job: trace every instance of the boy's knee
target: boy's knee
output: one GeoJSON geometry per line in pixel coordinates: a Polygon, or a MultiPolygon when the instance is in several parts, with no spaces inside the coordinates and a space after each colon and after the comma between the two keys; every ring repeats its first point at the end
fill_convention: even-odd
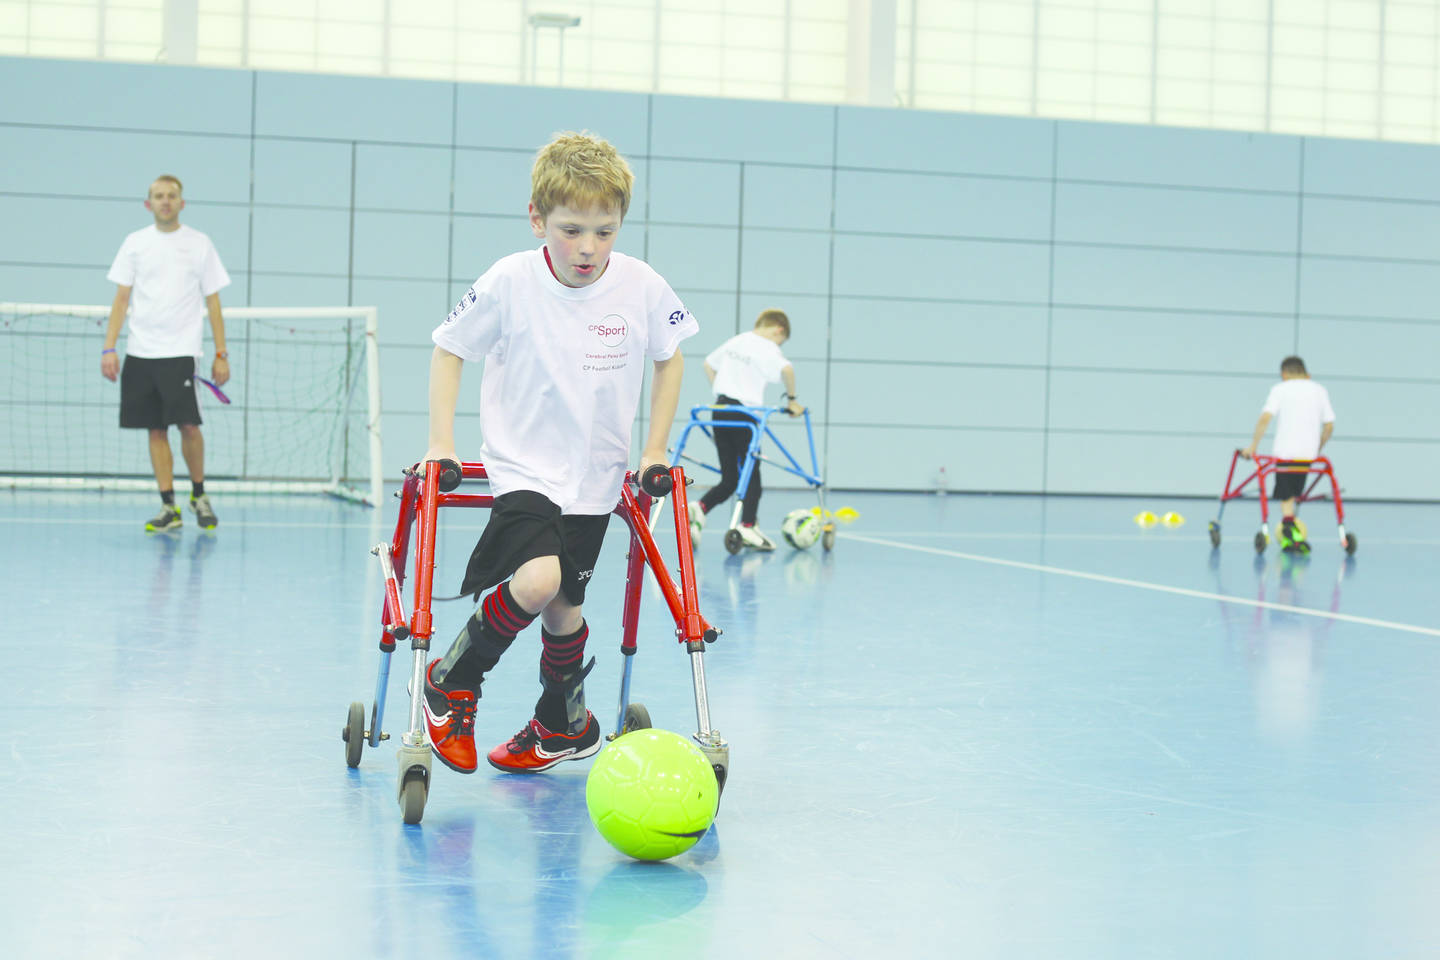
{"type": "Polygon", "coordinates": [[[511,596],[528,612],[535,613],[547,607],[560,591],[561,573],[558,556],[535,558],[521,565],[510,581],[511,596]]]}

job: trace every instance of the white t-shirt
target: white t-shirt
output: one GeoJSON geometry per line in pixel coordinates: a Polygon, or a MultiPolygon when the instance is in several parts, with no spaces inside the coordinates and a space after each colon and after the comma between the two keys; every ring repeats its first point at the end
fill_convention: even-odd
{"type": "Polygon", "coordinates": [[[1327,389],[1308,378],[1296,378],[1282,381],[1271,388],[1262,410],[1275,418],[1276,430],[1272,451],[1274,457],[1284,460],[1312,460],[1318,456],[1323,425],[1335,420],[1327,389]]]}
{"type": "Polygon", "coordinates": [[[712,386],[716,394],[732,397],[747,406],[763,406],[764,392],[766,384],[780,382],[783,369],[791,365],[775,342],[753,331],[735,335],[706,356],[705,363],[717,372],[712,386]]]}
{"type": "Polygon", "coordinates": [[[127,235],[106,277],[117,285],[132,287],[126,355],[149,358],[201,356],[205,298],[230,284],[230,279],[208,235],[182,224],[175,231],[163,232],[153,225],[127,235]]]}
{"type": "Polygon", "coordinates": [[[575,289],[559,282],[550,271],[542,247],[502,258],[477,280],[431,337],[438,346],[468,361],[486,361],[481,390],[482,455],[495,496],[519,490],[540,492],[568,514],[605,514],[617,504],[629,457],[630,440],[647,360],[668,360],[681,341],[699,331],[698,324],[666,282],[645,261],[613,252],[604,273],[592,284],[575,289]]]}

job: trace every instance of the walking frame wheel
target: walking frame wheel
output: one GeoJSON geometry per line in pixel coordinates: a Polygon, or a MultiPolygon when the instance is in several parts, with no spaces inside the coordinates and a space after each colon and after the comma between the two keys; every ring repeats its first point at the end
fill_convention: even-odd
{"type": "Polygon", "coordinates": [[[1254,542],[1254,546],[1257,554],[1263,553],[1268,545],[1268,537],[1263,531],[1255,533],[1254,542]]]}
{"type": "Polygon", "coordinates": [[[821,540],[823,548],[827,552],[832,550],[835,542],[836,536],[835,528],[833,523],[827,523],[823,532],[821,540]]]}
{"type": "Polygon", "coordinates": [[[365,738],[364,723],[364,704],[357,701],[349,705],[346,724],[342,729],[342,739],[345,743],[345,755],[347,767],[354,768],[358,766],[360,762],[365,738]]]}
{"type": "Polygon", "coordinates": [[[398,752],[399,773],[397,788],[397,799],[401,807],[404,823],[411,825],[418,824],[421,820],[428,795],[428,789],[431,776],[431,751],[429,745],[422,742],[418,747],[403,743],[398,752]]]}
{"type": "Polygon", "coordinates": [[[651,729],[652,723],[648,711],[642,703],[630,703],[626,708],[624,718],[624,724],[621,734],[643,729],[651,729]]]}
{"type": "Polygon", "coordinates": [[[1348,555],[1352,555],[1356,552],[1358,545],[1358,541],[1355,534],[1347,532],[1345,536],[1345,551],[1348,555]]]}
{"type": "Polygon", "coordinates": [[[733,555],[739,553],[743,546],[743,542],[741,534],[738,529],[732,528],[726,531],[724,539],[724,544],[727,551],[733,555]]]}
{"type": "Polygon", "coordinates": [[[1218,547],[1221,542],[1221,529],[1219,523],[1212,520],[1209,524],[1209,537],[1212,547],[1218,547]]]}

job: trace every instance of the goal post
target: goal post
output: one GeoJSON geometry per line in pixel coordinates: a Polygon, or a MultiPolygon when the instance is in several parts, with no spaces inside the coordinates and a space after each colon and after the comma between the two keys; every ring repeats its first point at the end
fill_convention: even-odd
{"type": "MultiPolygon", "coordinates": [[[[206,488],[218,491],[269,493],[317,492],[378,506],[383,493],[377,313],[375,307],[231,307],[224,310],[231,379],[220,388],[232,402],[226,406],[197,381],[203,427],[206,488]]],[[[110,311],[108,306],[0,302],[0,488],[154,490],[145,431],[119,428],[119,388],[100,374],[100,349],[110,311]]],[[[171,436],[177,479],[187,476],[182,452],[171,436]]],[[[209,359],[197,367],[198,376],[209,378],[209,359]]],[[[123,358],[126,338],[123,333],[118,348],[123,358]]]]}

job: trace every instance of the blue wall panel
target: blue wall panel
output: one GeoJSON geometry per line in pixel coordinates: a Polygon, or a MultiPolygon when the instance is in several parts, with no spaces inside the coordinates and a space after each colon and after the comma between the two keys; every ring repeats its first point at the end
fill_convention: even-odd
{"type": "Polygon", "coordinates": [[[1327,318],[1301,317],[1299,353],[1305,360],[1312,376],[1322,381],[1331,376],[1431,380],[1437,379],[1436,361],[1440,356],[1440,323],[1391,322],[1367,320],[1357,321],[1327,318]]]}
{"type": "Polygon", "coordinates": [[[254,145],[254,201],[259,204],[309,206],[350,207],[352,178],[352,145],[344,143],[257,138],[254,145]]]}
{"type": "Polygon", "coordinates": [[[1294,351],[1295,321],[1287,316],[1173,313],[1092,308],[1056,307],[1053,313],[1051,362],[1057,367],[1081,367],[1138,370],[1155,369],[1192,372],[1221,371],[1267,375],[1278,370],[1280,359],[1294,351]]]}
{"type": "Polygon", "coordinates": [[[79,265],[86,264],[99,267],[102,274],[107,270],[127,233],[153,224],[153,217],[135,200],[122,201],[20,196],[0,196],[0,221],[8,228],[0,232],[0,261],[79,265]]]}
{"type": "Polygon", "coordinates": [[[117,288],[105,279],[109,263],[104,266],[88,265],[71,266],[52,264],[13,264],[0,262],[0,301],[27,303],[111,304],[117,288]]]}
{"type": "MultiPolygon", "coordinates": [[[[454,202],[456,212],[484,213],[525,216],[531,196],[531,171],[534,153],[487,150],[457,149],[455,153],[454,202]]],[[[631,217],[638,212],[632,199],[631,217]]]]}
{"type": "Polygon", "coordinates": [[[650,151],[654,157],[697,157],[768,163],[831,164],[834,108],[758,101],[733,101],[691,97],[657,96],[653,98],[650,151]]]}
{"type": "Polygon", "coordinates": [[[831,349],[833,359],[908,361],[922,359],[959,363],[1044,366],[1046,354],[1047,311],[1044,306],[963,303],[844,297],[834,300],[831,349]]]}
{"type": "Polygon", "coordinates": [[[1368,258],[1418,259],[1440,261],[1440,208],[1397,202],[1308,197],[1305,201],[1303,220],[1303,249],[1307,254],[1346,255],[1368,258]]]}
{"type": "Polygon", "coordinates": [[[333,306],[346,304],[348,293],[348,280],[344,277],[264,274],[256,272],[251,278],[252,295],[249,305],[261,307],[300,306],[333,306]]]}
{"type": "Polygon", "coordinates": [[[828,267],[830,235],[826,232],[764,229],[744,230],[741,240],[742,288],[748,290],[779,294],[825,294],[830,281],[828,267]]]}
{"type": "Polygon", "coordinates": [[[735,228],[655,225],[649,228],[648,262],[675,288],[692,288],[704,290],[735,290],[737,282],[738,232],[735,228]]]}
{"type": "MultiPolygon", "coordinates": [[[[1424,382],[1366,381],[1360,384],[1340,379],[1322,380],[1329,392],[1336,417],[1336,432],[1343,432],[1348,437],[1363,437],[1392,440],[1435,440],[1435,424],[1440,423],[1440,382],[1424,382]]],[[[1391,467],[1409,470],[1409,465],[1398,463],[1391,467]]],[[[1427,479],[1426,486],[1433,489],[1435,482],[1433,477],[1427,479]]]]}
{"type": "Polygon", "coordinates": [[[782,166],[750,163],[743,166],[743,219],[745,226],[763,226],[802,229],[829,229],[831,222],[832,190],[834,175],[829,168],[782,166]]]}
{"type": "Polygon", "coordinates": [[[328,274],[344,276],[348,272],[350,249],[350,216],[349,211],[313,210],[273,207],[257,207],[254,212],[253,223],[254,242],[252,260],[253,269],[257,271],[304,274],[328,274]]]}
{"type": "MultiPolygon", "coordinates": [[[[644,95],[586,90],[475,84],[460,84],[457,89],[455,142],[459,145],[526,150],[531,161],[535,152],[558,132],[587,130],[608,140],[635,166],[638,157],[646,151],[647,99],[644,95]]],[[[661,151],[676,156],[704,156],[691,150],[661,151]]]]}
{"type": "Polygon", "coordinates": [[[1286,313],[1294,310],[1295,262],[1294,257],[1210,252],[1056,246],[1055,253],[1054,298],[1056,303],[1154,308],[1183,308],[1247,312],[1286,313]]]}
{"type": "Polygon", "coordinates": [[[404,280],[355,277],[352,287],[352,298],[355,305],[376,307],[378,311],[378,342],[386,348],[428,344],[431,331],[443,321],[455,302],[446,283],[441,280],[404,280]]]}
{"type": "Polygon", "coordinates": [[[1051,212],[1051,183],[1041,181],[844,170],[837,171],[835,210],[836,229],[843,231],[1035,240],[1049,240],[1051,212]]]}
{"type": "Polygon", "coordinates": [[[1033,429],[1044,425],[1044,372],[1040,370],[967,367],[940,364],[837,361],[831,364],[829,420],[833,423],[857,425],[896,424],[895,407],[898,402],[906,411],[903,423],[916,426],[1033,429]]]}
{"type": "MultiPolygon", "coordinates": [[[[1078,434],[1051,430],[1047,454],[1046,490],[1058,493],[1095,494],[1144,494],[1163,490],[1176,494],[1218,499],[1235,449],[1243,442],[1248,430],[1229,436],[1172,436],[1149,434],[1078,434]]],[[[1245,531],[1244,539],[1259,525],[1258,507],[1251,501],[1231,508],[1225,519],[1227,528],[1245,531]]],[[[1178,531],[1154,529],[1156,536],[1177,532],[1192,543],[1203,541],[1206,508],[1197,507],[1189,513],[1190,522],[1202,528],[1197,531],[1188,526],[1178,531]]],[[[1113,518],[1115,530],[1133,530],[1128,511],[1113,518]]]]}
{"type": "MultiPolygon", "coordinates": [[[[697,353],[702,356],[736,332],[737,295],[733,292],[696,291],[683,288],[673,288],[696,320],[700,328],[699,333],[683,342],[682,351],[688,354],[697,353]]],[[[742,316],[741,325],[748,328],[748,324],[742,316]]]]}
{"type": "Polygon", "coordinates": [[[449,218],[443,214],[374,212],[356,211],[354,223],[355,237],[352,271],[355,275],[390,277],[427,277],[443,278],[446,274],[449,238],[449,218]]]}
{"type": "Polygon", "coordinates": [[[360,208],[367,208],[448,213],[450,206],[450,183],[453,151],[447,148],[361,144],[356,148],[355,175],[355,205],[360,208]]]}
{"type": "Polygon", "coordinates": [[[1435,203],[1440,201],[1440,169],[1436,163],[1436,148],[1429,145],[1369,142],[1358,140],[1329,140],[1321,138],[1310,138],[1305,141],[1305,169],[1304,188],[1306,193],[1368,197],[1382,197],[1435,203]]]}
{"type": "Polygon", "coordinates": [[[648,219],[652,222],[685,223],[732,226],[738,225],[740,216],[740,166],[734,163],[656,159],[648,163],[648,219]]]}
{"type": "Polygon", "coordinates": [[[1301,263],[1300,312],[1321,315],[1409,319],[1436,321],[1435,294],[1440,288],[1440,264],[1397,263],[1392,261],[1356,261],[1318,256],[1304,258],[1301,263]]]}
{"type": "Polygon", "coordinates": [[[100,130],[77,130],[49,127],[15,127],[4,130],[5,163],[0,165],[0,192],[130,198],[142,203],[150,185],[160,173],[180,177],[187,200],[249,203],[249,141],[242,138],[100,130]]]}
{"type": "Polygon", "coordinates": [[[834,293],[849,296],[898,296],[933,299],[999,300],[1013,302],[1043,302],[1046,296],[1049,256],[1048,246],[1038,243],[970,241],[906,237],[877,237],[840,234],[835,237],[834,264],[834,293]]]}
{"type": "Polygon", "coordinates": [[[454,84],[410,79],[331,76],[316,74],[296,74],[262,71],[256,73],[255,134],[262,136],[288,136],[301,138],[451,145],[454,84]]]}
{"type": "Polygon", "coordinates": [[[1152,432],[1163,435],[1232,432],[1241,439],[1252,430],[1274,377],[1110,371],[1086,371],[1054,370],[1050,379],[1049,427],[1056,430],[1152,432]]]}
{"type": "Polygon", "coordinates": [[[836,165],[846,167],[1027,177],[1048,179],[1052,174],[1053,122],[993,116],[967,116],[962,114],[849,107],[838,109],[836,165]]]}
{"type": "Polygon", "coordinates": [[[247,71],[105,62],[0,57],[0,91],[24,91],[23,95],[0,95],[0,122],[194,133],[250,134],[252,72],[247,71]]]}
{"type": "Polygon", "coordinates": [[[1292,253],[1296,250],[1296,224],[1297,197],[1269,194],[1093,184],[1060,183],[1057,188],[1055,207],[1055,232],[1056,240],[1154,246],[1292,253]]]}
{"type": "Polygon", "coordinates": [[[452,240],[452,280],[464,282],[460,292],[486,271],[497,259],[522,250],[539,248],[541,241],[533,237],[528,223],[521,215],[507,218],[458,216],[454,218],[452,240]]]}
{"type": "Polygon", "coordinates": [[[1063,122],[1058,125],[1058,175],[1060,179],[1270,191],[1299,192],[1300,138],[1194,129],[1063,122]]]}
{"type": "MultiPolygon", "coordinates": [[[[948,429],[920,429],[902,426],[831,426],[827,428],[828,449],[825,474],[827,484],[834,488],[859,488],[935,490],[940,470],[943,466],[949,491],[1029,491],[1043,488],[1044,435],[1039,431],[1015,431],[948,429]]],[[[957,509],[974,508],[957,503],[957,509]]]]}

